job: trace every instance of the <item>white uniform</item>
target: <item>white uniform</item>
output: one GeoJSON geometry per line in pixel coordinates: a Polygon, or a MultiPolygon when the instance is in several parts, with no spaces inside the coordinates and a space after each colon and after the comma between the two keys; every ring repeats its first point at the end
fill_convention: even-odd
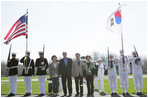
{"type": "Polygon", "coordinates": [[[32,76],[24,76],[24,80],[26,88],[26,93],[32,93],[32,80],[31,82],[32,76]]]}
{"type": "Polygon", "coordinates": [[[100,88],[101,86],[100,92],[104,92],[104,81],[103,83],[104,75],[104,66],[101,62],[101,64],[96,64],[97,67],[98,65],[98,71],[96,79],[95,84],[96,89],[98,89],[99,85],[98,87],[98,78],[100,82],[100,88]]]}
{"type": "Polygon", "coordinates": [[[116,58],[112,58],[111,60],[107,61],[106,65],[106,69],[108,69],[108,76],[110,85],[110,89],[112,90],[113,93],[113,89],[116,93],[117,85],[117,77],[116,66],[116,62],[119,60],[116,58]],[[111,65],[111,61],[112,63],[112,68],[111,65]]]}
{"type": "Polygon", "coordinates": [[[138,88],[140,91],[143,87],[143,74],[142,67],[144,64],[144,62],[140,59],[142,58],[137,57],[131,57],[130,59],[129,57],[129,62],[133,63],[132,64],[133,80],[134,79],[135,88],[137,91],[138,93],[138,88]],[[134,61],[138,58],[141,60],[137,62],[134,61]],[[139,85],[138,86],[138,84],[139,84],[139,85]]]}
{"type": "Polygon", "coordinates": [[[60,77],[59,80],[59,90],[62,90],[63,86],[62,88],[62,81],[60,77]]]}
{"type": "Polygon", "coordinates": [[[129,71],[128,66],[128,59],[125,55],[124,58],[124,66],[123,63],[123,59],[122,58],[124,57],[120,56],[119,59],[118,63],[119,61],[119,71],[120,79],[121,87],[124,93],[124,89],[125,89],[127,93],[128,85],[128,75],[129,71]]]}
{"type": "Polygon", "coordinates": [[[40,94],[45,94],[45,75],[40,75],[38,76],[39,84],[40,94]]]}
{"type": "Polygon", "coordinates": [[[17,75],[13,75],[15,76],[9,76],[9,83],[10,93],[15,94],[16,94],[16,89],[17,79],[17,75]]]}

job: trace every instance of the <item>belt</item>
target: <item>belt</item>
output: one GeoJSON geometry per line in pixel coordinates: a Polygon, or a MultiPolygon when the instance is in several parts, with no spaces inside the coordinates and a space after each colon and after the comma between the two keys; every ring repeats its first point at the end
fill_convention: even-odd
{"type": "Polygon", "coordinates": [[[45,66],[38,66],[40,67],[36,67],[39,68],[43,68],[45,66]]]}
{"type": "Polygon", "coordinates": [[[12,67],[6,67],[9,69],[17,68],[19,66],[14,66],[12,67]]]}
{"type": "Polygon", "coordinates": [[[32,69],[32,67],[23,67],[23,69],[27,68],[32,69]]]}

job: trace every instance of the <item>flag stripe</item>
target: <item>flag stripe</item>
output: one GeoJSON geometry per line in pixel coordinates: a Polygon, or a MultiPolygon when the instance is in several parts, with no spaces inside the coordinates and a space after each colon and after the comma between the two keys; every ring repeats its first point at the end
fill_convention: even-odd
{"type": "Polygon", "coordinates": [[[25,28],[20,28],[22,29],[18,30],[7,39],[11,39],[14,35],[18,35],[16,34],[23,31],[27,31],[26,30],[25,28]]]}
{"type": "Polygon", "coordinates": [[[24,14],[26,15],[21,16],[13,25],[7,34],[4,38],[6,40],[5,43],[6,44],[7,44],[13,39],[18,37],[22,35],[25,35],[27,39],[27,34],[28,30],[27,27],[28,29],[27,25],[28,19],[28,14],[24,14]]]}
{"type": "Polygon", "coordinates": [[[21,33],[17,35],[12,38],[13,39],[22,35],[26,35],[26,33],[24,32],[22,33],[21,33]]]}
{"type": "Polygon", "coordinates": [[[23,24],[19,21],[16,26],[15,30],[13,32],[10,36],[12,36],[14,34],[18,27],[18,25],[23,24]]]}
{"type": "MultiPolygon", "coordinates": [[[[12,36],[16,31],[17,33],[18,29],[20,30],[18,27],[11,35],[12,36]]],[[[24,24],[24,28],[26,26],[24,22],[23,24],[21,23],[23,26],[24,24]]]]}
{"type": "Polygon", "coordinates": [[[24,31],[20,32],[14,36],[9,38],[8,41],[12,40],[12,38],[22,33],[24,33],[24,31]]]}
{"type": "Polygon", "coordinates": [[[18,25],[17,25],[15,30],[23,23],[19,22],[18,21],[18,25]]]}
{"type": "Polygon", "coordinates": [[[8,40],[3,43],[7,44],[13,39],[18,37],[24,35],[26,36],[26,32],[24,32],[20,34],[15,36],[9,40],[8,40]]]}
{"type": "Polygon", "coordinates": [[[9,36],[13,29],[19,21],[18,19],[13,26],[11,28],[7,34],[4,38],[6,40],[8,36],[9,36]]]}

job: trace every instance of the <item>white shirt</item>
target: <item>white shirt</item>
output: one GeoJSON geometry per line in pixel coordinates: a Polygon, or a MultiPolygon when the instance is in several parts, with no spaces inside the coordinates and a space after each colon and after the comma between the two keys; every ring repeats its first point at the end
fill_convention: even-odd
{"type": "Polygon", "coordinates": [[[123,73],[127,73],[128,75],[129,72],[128,63],[128,59],[125,55],[124,58],[124,65],[123,62],[123,58],[122,60],[123,56],[120,56],[118,61],[119,63],[119,70],[118,68],[119,74],[123,73]]]}
{"type": "Polygon", "coordinates": [[[55,63],[53,64],[56,69],[57,64],[55,63]]]}
{"type": "Polygon", "coordinates": [[[111,76],[109,75],[113,76],[111,75],[116,75],[116,62],[119,60],[117,58],[114,58],[110,59],[108,62],[107,60],[106,67],[104,68],[108,69],[108,75],[111,76]],[[113,68],[111,68],[111,63],[110,62],[112,59],[113,68]]]}
{"type": "Polygon", "coordinates": [[[132,67],[133,75],[143,75],[142,65],[143,67],[144,65],[144,63],[141,58],[138,57],[131,57],[130,59],[129,57],[129,62],[133,63],[132,64],[132,67]],[[134,61],[138,58],[141,60],[137,62],[139,63],[138,64],[134,61]]]}
{"type": "Polygon", "coordinates": [[[104,66],[101,62],[101,64],[96,64],[98,67],[98,74],[97,72],[98,78],[103,78],[104,76],[104,66]]]}

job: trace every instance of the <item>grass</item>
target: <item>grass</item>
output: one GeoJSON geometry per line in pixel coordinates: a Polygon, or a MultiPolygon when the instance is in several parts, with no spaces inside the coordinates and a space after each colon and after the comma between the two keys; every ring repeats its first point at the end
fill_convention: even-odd
{"type": "MultiPolygon", "coordinates": [[[[25,84],[23,81],[18,81],[17,84],[17,93],[18,95],[23,94],[25,94],[26,91],[25,84]]],[[[1,94],[4,95],[9,94],[9,82],[1,82],[1,94]]],[[[32,94],[39,94],[39,82],[37,81],[32,81],[32,94]]],[[[136,92],[135,88],[134,87],[134,83],[132,78],[129,78],[129,87],[128,92],[132,94],[135,94],[136,92]]],[[[111,91],[109,87],[109,81],[108,79],[104,79],[104,87],[105,93],[110,94],[111,94],[111,91]]],[[[147,77],[143,78],[143,87],[142,92],[145,94],[147,94],[147,78],[145,78],[147,77]]],[[[117,92],[118,94],[122,94],[122,90],[120,86],[120,79],[117,79],[117,92]]],[[[46,89],[45,87],[46,91],[46,94],[48,94],[48,81],[46,81],[46,89]]],[[[8,77],[1,77],[1,80],[8,80],[8,77]]],[[[37,79],[37,76],[33,77],[31,78],[33,79],[37,79]]],[[[23,79],[23,77],[18,77],[18,79],[23,79]]],[[[46,76],[47,78],[50,76],[46,76]]],[[[100,85],[99,83],[99,87],[100,89],[100,85]]]]}
{"type": "MultiPolygon", "coordinates": [[[[134,82],[132,78],[129,78],[129,85],[128,92],[131,94],[135,94],[136,92],[134,85],[134,82]]],[[[109,87],[109,80],[108,79],[104,79],[104,89],[107,94],[111,94],[111,89],[109,87]]],[[[142,92],[145,94],[147,94],[147,78],[143,78],[143,87],[142,92]]],[[[120,79],[117,79],[117,92],[118,94],[122,94],[122,90],[120,84],[120,79]]],[[[100,87],[100,82],[99,84],[99,89],[100,87]]]]}
{"type": "MultiPolygon", "coordinates": [[[[20,95],[27,93],[26,92],[25,83],[21,81],[17,82],[17,94],[20,95]]],[[[32,94],[39,94],[39,82],[37,81],[32,81],[32,94]]],[[[3,85],[1,85],[1,94],[4,95],[9,94],[9,82],[5,82],[5,84],[3,85]]],[[[48,93],[48,87],[47,89],[48,85],[48,81],[46,81],[46,89],[45,90],[47,95],[48,93]]]]}
{"type": "MultiPolygon", "coordinates": [[[[7,77],[1,77],[1,80],[9,80],[9,78],[7,77]]],[[[18,79],[23,79],[23,77],[22,76],[18,76],[17,79],[20,80],[18,79]]],[[[33,76],[32,79],[37,79],[38,77],[37,76],[33,76]]],[[[46,75],[46,78],[49,78],[49,75],[46,75]]],[[[104,77],[108,77],[108,75],[104,75],[104,77]]],[[[129,76],[132,76],[132,74],[129,74],[129,76]]],[[[145,76],[147,76],[147,74],[142,75],[145,76]]],[[[117,76],[119,76],[118,74],[117,76]]]]}
{"type": "MultiPolygon", "coordinates": [[[[1,80],[9,80],[9,78],[7,77],[1,77],[1,80]]],[[[18,75],[17,80],[24,79],[22,76],[19,76],[18,75]]],[[[32,76],[32,79],[38,79],[38,76],[32,76]]],[[[46,75],[46,78],[49,78],[49,75],[46,75]]]]}

